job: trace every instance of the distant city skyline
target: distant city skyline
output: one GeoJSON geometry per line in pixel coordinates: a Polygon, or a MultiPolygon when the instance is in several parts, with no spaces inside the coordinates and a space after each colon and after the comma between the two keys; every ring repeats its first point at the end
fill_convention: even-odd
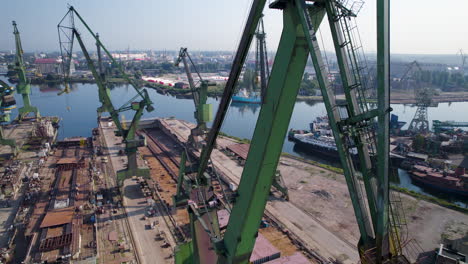
{"type": "MultiPolygon", "coordinates": [[[[192,50],[217,51],[235,51],[237,47],[252,0],[213,0],[195,1],[185,0],[177,1],[143,0],[138,1],[110,0],[93,1],[89,0],[70,0],[68,3],[74,6],[95,32],[100,32],[102,42],[111,50],[177,50],[183,45],[192,50]]],[[[465,13],[468,8],[468,0],[451,0],[450,4],[442,5],[437,0],[391,0],[391,52],[397,54],[456,54],[460,48],[468,52],[468,34],[462,31],[468,24],[465,13]]],[[[0,19],[0,50],[8,51],[15,49],[11,21],[16,20],[20,31],[25,52],[50,52],[59,50],[57,31],[57,24],[67,11],[67,4],[59,0],[39,1],[25,0],[5,1],[0,4],[4,12],[0,19]]],[[[375,50],[375,1],[367,1],[358,16],[358,23],[365,51],[371,53],[375,50]]],[[[281,34],[282,22],[281,12],[265,7],[265,28],[267,35],[267,48],[271,51],[275,51],[281,34]]],[[[327,27],[324,22],[322,32],[326,50],[333,50],[327,27]]],[[[92,43],[84,31],[84,26],[78,25],[87,42],[92,43]]]]}

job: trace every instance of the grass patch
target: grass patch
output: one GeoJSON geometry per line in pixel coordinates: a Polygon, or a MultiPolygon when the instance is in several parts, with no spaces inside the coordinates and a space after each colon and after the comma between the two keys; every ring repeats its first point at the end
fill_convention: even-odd
{"type": "Polygon", "coordinates": [[[440,206],[455,210],[463,213],[468,214],[468,208],[464,208],[459,206],[455,204],[439,198],[429,196],[404,188],[396,186],[391,186],[391,189],[414,197],[418,199],[423,200],[440,205],[440,206]]]}
{"type": "MultiPolygon", "coordinates": [[[[343,170],[340,168],[335,167],[330,165],[320,163],[316,161],[304,159],[304,158],[293,155],[292,154],[283,152],[282,155],[283,156],[298,160],[315,166],[331,171],[336,173],[343,174],[343,170]]],[[[322,171],[319,172],[322,173],[322,171]]]]}
{"type": "Polygon", "coordinates": [[[233,136],[227,134],[222,132],[219,132],[219,135],[225,137],[227,137],[233,139],[239,143],[251,144],[251,140],[245,138],[243,139],[233,136]]]}
{"type": "Polygon", "coordinates": [[[302,180],[300,181],[299,182],[299,183],[304,184],[308,183],[306,182],[308,181],[302,180]]]}
{"type": "Polygon", "coordinates": [[[22,146],[21,149],[21,150],[25,150],[26,151],[30,149],[31,147],[31,145],[26,144],[22,146]]]}

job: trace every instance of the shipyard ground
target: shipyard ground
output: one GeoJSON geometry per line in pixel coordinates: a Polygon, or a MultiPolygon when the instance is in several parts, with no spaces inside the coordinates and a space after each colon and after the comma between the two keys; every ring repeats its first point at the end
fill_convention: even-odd
{"type": "MultiPolygon", "coordinates": [[[[264,229],[260,229],[260,233],[266,237],[270,243],[281,251],[281,256],[287,256],[300,252],[309,257],[310,263],[322,263],[330,259],[336,260],[342,263],[358,263],[359,259],[356,246],[359,236],[351,202],[343,175],[325,169],[294,158],[283,156],[280,161],[279,167],[289,191],[290,201],[285,201],[274,192],[267,204],[265,216],[272,226],[264,229]]],[[[171,196],[175,193],[181,142],[186,142],[193,124],[174,119],[142,120],[142,129],[138,132],[147,136],[148,146],[139,148],[140,165],[147,165],[151,172],[151,179],[147,181],[152,190],[151,197],[154,201],[155,215],[149,218],[145,216],[148,206],[148,199],[135,179],[126,179],[123,194],[125,214],[121,219],[127,219],[131,238],[129,243],[135,248],[135,258],[142,263],[173,263],[172,249],[177,243],[189,238],[188,225],[188,218],[184,209],[173,210],[171,196]],[[157,223],[154,229],[148,228],[151,222],[157,223]]],[[[406,225],[408,231],[402,234],[405,241],[416,240],[423,250],[406,252],[411,258],[416,259],[420,253],[432,252],[441,241],[444,231],[467,227],[462,224],[468,222],[468,215],[402,194],[400,194],[407,220],[406,225]]],[[[243,168],[236,159],[222,151],[225,147],[237,143],[229,138],[221,137],[212,155],[213,163],[226,185],[238,184],[243,168]]],[[[114,135],[115,128],[106,121],[102,121],[101,126],[102,138],[105,142],[110,160],[109,165],[114,173],[126,166],[126,157],[118,153],[124,147],[120,139],[114,135]]],[[[98,236],[103,240],[109,240],[109,233],[99,234],[98,230],[98,236]]],[[[193,155],[198,156],[200,152],[194,151],[193,155]]]]}
{"type": "MultiPolygon", "coordinates": [[[[309,248],[321,256],[328,259],[330,257],[344,262],[357,263],[358,259],[356,246],[359,234],[351,202],[343,175],[288,157],[281,157],[279,167],[289,190],[290,202],[272,196],[267,205],[265,213],[273,218],[300,241],[304,247],[309,248]]],[[[442,236],[447,230],[456,228],[467,229],[464,223],[468,223],[468,215],[428,202],[406,195],[400,194],[406,217],[406,223],[408,232],[407,241],[414,239],[418,242],[424,252],[432,252],[442,240],[442,236]]],[[[213,163],[217,166],[218,170],[224,172],[228,179],[238,183],[242,170],[242,166],[216,149],[213,153],[213,163]]],[[[173,135],[180,140],[186,140],[192,124],[173,119],[164,119],[167,129],[172,131],[173,135]]],[[[219,150],[228,144],[230,140],[225,138],[217,141],[219,150]]],[[[419,252],[407,252],[413,259],[419,252]]]]}
{"type": "MultiPolygon", "coordinates": [[[[11,124],[3,126],[3,135],[5,139],[15,140],[18,152],[15,158],[13,154],[13,149],[9,146],[0,146],[0,210],[0,246],[1,250],[0,255],[1,260],[6,261],[13,259],[17,255],[15,251],[19,236],[23,236],[24,230],[24,222],[28,209],[24,204],[24,200],[25,194],[28,190],[28,186],[21,181],[26,177],[32,177],[33,172],[40,172],[44,171],[41,159],[43,160],[43,156],[49,149],[50,144],[45,147],[45,143],[50,143],[54,141],[57,135],[56,129],[50,123],[59,121],[57,117],[44,117],[40,119],[49,125],[40,127],[42,128],[38,132],[38,120],[31,118],[27,118],[20,123],[14,120],[11,124]],[[47,130],[41,130],[47,127],[50,134],[40,134],[47,130]]],[[[20,257],[24,258],[27,252],[23,252],[20,257]]],[[[26,246],[28,245],[20,243],[19,244],[26,246]]]]}
{"type": "MultiPolygon", "coordinates": [[[[136,250],[133,259],[139,263],[173,263],[172,253],[176,243],[172,234],[177,228],[169,218],[171,217],[159,200],[156,205],[157,211],[155,215],[151,217],[146,217],[148,206],[147,198],[143,194],[138,183],[135,179],[126,179],[124,183],[122,196],[125,215],[122,220],[127,222],[130,233],[127,237],[131,237],[132,247],[136,250]],[[153,229],[147,228],[153,222],[158,222],[157,226],[153,229]],[[157,239],[159,234],[163,234],[164,239],[157,239]]],[[[105,142],[106,146],[105,150],[110,158],[110,163],[113,168],[113,176],[119,170],[125,168],[127,162],[126,157],[118,153],[125,147],[121,142],[121,138],[115,136],[114,132],[116,128],[112,124],[107,121],[100,122],[100,138],[105,142]]],[[[169,177],[167,171],[162,170],[158,160],[156,159],[148,148],[144,147],[138,150],[145,156],[146,162],[139,160],[140,166],[146,163],[150,165],[152,177],[169,177]]],[[[108,236],[105,232],[102,236],[102,243],[108,240],[108,236]]],[[[169,189],[166,190],[170,197],[169,189]]],[[[107,263],[104,260],[99,263],[107,263]]]]}

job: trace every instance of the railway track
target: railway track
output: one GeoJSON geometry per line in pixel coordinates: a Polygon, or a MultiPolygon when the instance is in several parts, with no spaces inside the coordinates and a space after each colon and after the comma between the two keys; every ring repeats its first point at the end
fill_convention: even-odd
{"type": "MultiPolygon", "coordinates": [[[[124,217],[123,218],[123,222],[124,228],[122,228],[122,230],[126,238],[129,238],[131,246],[136,263],[142,263],[140,256],[140,254],[136,245],[135,239],[131,229],[127,214],[125,210],[122,210],[122,213],[126,216],[124,217]]],[[[110,162],[106,164],[108,166],[104,166],[106,170],[106,175],[110,176],[109,177],[105,177],[106,183],[108,189],[115,188],[117,184],[116,183],[116,177],[112,163],[113,162],[110,162]]],[[[105,140],[102,139],[102,137],[99,137],[101,146],[108,148],[107,144],[106,144],[105,140]]],[[[119,192],[119,196],[122,202],[124,199],[123,194],[119,192]]],[[[100,135],[104,135],[104,134],[101,128],[100,135]]]]}
{"type": "Polygon", "coordinates": [[[176,183],[177,183],[178,179],[179,167],[176,159],[168,154],[163,145],[149,133],[144,130],[143,132],[139,132],[139,134],[143,135],[152,140],[147,141],[147,145],[150,150],[153,154],[160,162],[164,167],[176,183]]]}

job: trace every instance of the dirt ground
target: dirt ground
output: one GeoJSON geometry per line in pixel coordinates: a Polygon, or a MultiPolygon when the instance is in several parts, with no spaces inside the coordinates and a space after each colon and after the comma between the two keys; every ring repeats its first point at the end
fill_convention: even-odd
{"type": "MultiPolygon", "coordinates": [[[[355,245],[357,244],[359,237],[359,233],[347,187],[345,181],[344,176],[310,164],[284,157],[280,160],[280,170],[290,191],[290,201],[294,204],[302,209],[325,226],[343,239],[355,245]]],[[[407,195],[401,194],[401,199],[406,216],[408,233],[408,239],[414,238],[420,245],[425,252],[434,250],[441,241],[442,234],[451,228],[461,226],[468,221],[468,215],[421,200],[419,200],[407,195]]]]}

